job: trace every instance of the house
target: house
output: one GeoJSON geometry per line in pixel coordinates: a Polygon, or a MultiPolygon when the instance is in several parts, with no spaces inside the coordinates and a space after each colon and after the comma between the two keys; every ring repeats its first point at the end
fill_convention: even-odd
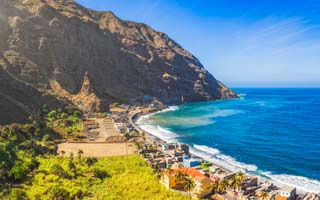
{"type": "Polygon", "coordinates": [[[180,144],[180,149],[184,151],[185,154],[189,154],[189,145],[185,144],[180,144]]]}
{"type": "Polygon", "coordinates": [[[296,188],[291,186],[286,186],[282,188],[281,188],[278,193],[278,197],[277,195],[276,200],[295,200],[296,194],[296,188]]]}
{"type": "Polygon", "coordinates": [[[202,198],[212,193],[213,185],[209,178],[197,170],[193,168],[177,168],[179,169],[170,170],[166,170],[161,178],[161,183],[162,183],[169,189],[179,189],[183,188],[184,181],[179,180],[176,176],[177,173],[180,172],[187,175],[192,178],[194,182],[194,186],[191,191],[192,195],[198,198],[202,198]]]}
{"type": "Polygon", "coordinates": [[[169,145],[167,143],[163,143],[162,145],[161,143],[161,147],[162,151],[166,151],[169,150],[169,145]]]}
{"type": "Polygon", "coordinates": [[[194,159],[188,156],[184,156],[183,159],[183,165],[186,167],[195,167],[200,165],[200,162],[196,159],[194,159]]]}
{"type": "Polygon", "coordinates": [[[121,122],[117,123],[115,123],[114,126],[117,131],[121,133],[125,133],[126,128],[126,124],[121,122]]]}
{"type": "Polygon", "coordinates": [[[306,193],[302,199],[303,200],[320,200],[320,196],[318,196],[318,195],[314,193],[309,192],[307,193],[306,193]]]}

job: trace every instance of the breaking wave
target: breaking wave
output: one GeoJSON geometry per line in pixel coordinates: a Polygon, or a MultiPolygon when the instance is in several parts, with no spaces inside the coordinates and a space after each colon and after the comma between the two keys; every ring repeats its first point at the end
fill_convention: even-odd
{"type": "Polygon", "coordinates": [[[310,179],[305,177],[299,176],[290,175],[284,174],[273,174],[270,172],[262,172],[263,175],[267,177],[278,185],[289,185],[297,188],[298,192],[309,192],[320,193],[320,181],[318,180],[310,179]]]}
{"type": "MultiPolygon", "coordinates": [[[[253,164],[243,163],[228,155],[223,154],[217,149],[203,145],[194,144],[193,146],[190,146],[190,152],[195,155],[212,162],[217,165],[234,172],[241,171],[245,172],[251,175],[258,176],[263,179],[271,181],[278,186],[288,185],[296,187],[299,192],[311,192],[320,193],[320,180],[316,180],[305,177],[285,174],[275,174],[271,172],[263,171],[253,164]]],[[[235,109],[218,109],[213,107],[203,106],[204,107],[191,109],[196,115],[169,115],[165,117],[160,117],[155,120],[150,118],[153,114],[140,117],[137,123],[143,130],[168,142],[178,142],[178,134],[164,127],[171,127],[179,124],[186,128],[209,125],[215,123],[215,119],[221,117],[226,117],[246,112],[246,111],[235,109]],[[213,110],[210,113],[204,112],[209,110],[213,110]],[[197,115],[200,111],[204,115],[197,115]]],[[[253,104],[265,107],[271,107],[275,105],[269,105],[268,102],[262,101],[257,101],[253,104]]],[[[167,112],[180,110],[178,106],[173,106],[159,112],[167,112]]]]}
{"type": "Polygon", "coordinates": [[[273,174],[270,172],[259,171],[257,166],[251,164],[247,164],[239,162],[235,159],[229,156],[223,154],[217,149],[212,148],[204,145],[193,145],[193,148],[191,148],[191,152],[195,155],[201,157],[229,170],[236,172],[239,171],[243,171],[249,174],[254,175],[261,176],[261,178],[271,181],[276,185],[279,186],[289,185],[297,188],[298,192],[309,192],[320,193],[320,180],[315,180],[300,176],[289,175],[285,174],[273,174]]]}
{"type": "Polygon", "coordinates": [[[234,171],[254,172],[257,170],[257,166],[249,164],[242,163],[237,161],[233,158],[229,156],[223,154],[217,149],[212,148],[204,145],[193,145],[193,147],[191,150],[192,153],[200,157],[202,157],[216,164],[229,170],[234,171]]]}
{"type": "Polygon", "coordinates": [[[173,142],[176,137],[178,137],[179,136],[175,133],[167,129],[160,127],[162,126],[145,125],[139,125],[140,128],[145,131],[165,141],[169,142],[173,142]]]}

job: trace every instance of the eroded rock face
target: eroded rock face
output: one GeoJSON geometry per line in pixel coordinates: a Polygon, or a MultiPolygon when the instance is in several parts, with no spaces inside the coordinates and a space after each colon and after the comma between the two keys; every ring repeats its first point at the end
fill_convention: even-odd
{"type": "MultiPolygon", "coordinates": [[[[193,55],[185,50],[163,33],[158,32],[144,24],[121,20],[110,12],[99,12],[84,8],[77,4],[67,0],[0,0],[0,77],[6,77],[12,81],[3,78],[0,79],[0,95],[9,97],[2,102],[9,104],[8,98],[13,98],[17,102],[11,104],[10,108],[16,107],[21,110],[27,109],[33,114],[37,113],[37,109],[49,98],[51,103],[57,106],[61,104],[75,104],[85,111],[105,110],[109,103],[117,101],[126,101],[133,98],[145,95],[149,95],[157,97],[165,103],[181,103],[182,98],[187,102],[237,97],[234,93],[214,78],[193,55]],[[28,99],[18,98],[19,89],[28,96],[38,95],[38,101],[28,102],[28,99]],[[5,88],[10,85],[16,92],[8,92],[5,88]],[[25,109],[21,108],[18,104],[24,105],[25,109]]],[[[21,119],[26,118],[28,112],[21,112],[21,119]]],[[[0,103],[5,99],[0,96],[0,103]]]]}

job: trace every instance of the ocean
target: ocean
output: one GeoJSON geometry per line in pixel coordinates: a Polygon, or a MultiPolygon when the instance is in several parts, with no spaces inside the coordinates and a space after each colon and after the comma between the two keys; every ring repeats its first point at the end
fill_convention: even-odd
{"type": "Polygon", "coordinates": [[[231,170],[236,171],[242,170],[249,174],[259,176],[265,179],[271,180],[278,185],[291,185],[297,187],[298,191],[320,192],[320,89],[237,89],[233,89],[242,97],[238,99],[183,104],[179,106],[172,106],[163,111],[142,117],[137,122],[141,128],[162,139],[171,142],[180,142],[189,144],[193,153],[231,170]]]}

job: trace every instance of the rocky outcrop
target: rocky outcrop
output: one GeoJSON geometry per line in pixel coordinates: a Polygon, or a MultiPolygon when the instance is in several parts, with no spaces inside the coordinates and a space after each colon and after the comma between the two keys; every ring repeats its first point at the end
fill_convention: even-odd
{"type": "MultiPolygon", "coordinates": [[[[21,121],[31,114],[36,116],[38,108],[47,101],[54,106],[60,106],[64,104],[73,104],[86,112],[107,109],[109,103],[126,100],[145,95],[155,96],[165,103],[181,103],[181,99],[187,102],[237,97],[234,93],[213,77],[202,65],[199,60],[163,33],[156,31],[144,24],[121,20],[111,12],[99,12],[88,9],[68,0],[0,0],[0,103],[11,110],[16,114],[20,113],[21,121]]],[[[7,117],[0,116],[1,121],[7,117]]],[[[4,115],[2,111],[0,115],[4,115]]],[[[5,121],[13,121],[9,119],[5,121]]]]}

